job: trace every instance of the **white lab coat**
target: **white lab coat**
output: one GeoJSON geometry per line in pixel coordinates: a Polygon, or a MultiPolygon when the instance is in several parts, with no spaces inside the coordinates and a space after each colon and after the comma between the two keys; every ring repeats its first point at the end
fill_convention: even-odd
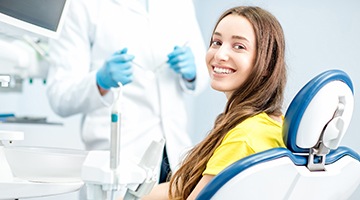
{"type": "MultiPolygon", "coordinates": [[[[113,53],[125,47],[129,48],[128,53],[135,56],[135,62],[147,68],[151,69],[165,62],[168,54],[172,51],[175,45],[182,45],[187,41],[195,56],[197,68],[196,88],[195,93],[202,90],[207,84],[208,76],[205,61],[206,47],[196,20],[193,2],[189,0],[148,0],[148,7],[149,13],[139,1],[131,0],[72,0],[64,26],[59,39],[49,41],[49,54],[54,64],[49,70],[47,95],[51,106],[56,113],[64,117],[76,114],[83,114],[82,138],[86,145],[87,149],[108,149],[110,134],[110,112],[117,90],[113,90],[104,97],[100,96],[96,84],[96,72],[113,53]]],[[[186,131],[187,125],[187,116],[184,98],[187,91],[186,87],[180,84],[183,80],[166,63],[163,69],[157,74],[156,78],[149,77],[145,71],[133,65],[134,82],[124,86],[123,91],[121,127],[121,156],[130,156],[141,157],[151,141],[165,138],[168,156],[171,167],[174,171],[183,155],[192,145],[189,135],[186,131]]]]}

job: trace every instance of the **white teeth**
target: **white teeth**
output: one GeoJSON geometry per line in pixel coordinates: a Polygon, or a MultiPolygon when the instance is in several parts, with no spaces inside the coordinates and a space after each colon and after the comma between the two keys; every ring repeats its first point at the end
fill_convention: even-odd
{"type": "Polygon", "coordinates": [[[228,74],[233,73],[233,70],[229,69],[222,68],[216,67],[214,67],[214,72],[220,74],[228,74]]]}

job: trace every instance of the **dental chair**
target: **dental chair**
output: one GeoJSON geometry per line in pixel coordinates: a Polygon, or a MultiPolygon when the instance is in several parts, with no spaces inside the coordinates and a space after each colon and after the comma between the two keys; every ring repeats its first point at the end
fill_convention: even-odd
{"type": "Polygon", "coordinates": [[[225,169],[211,180],[198,195],[197,200],[219,199],[223,200],[242,199],[274,199],[278,200],[309,199],[323,200],[340,199],[349,199],[360,184],[360,155],[350,148],[339,145],[348,127],[354,106],[353,87],[351,80],[347,74],[340,70],[329,70],[320,74],[308,82],[296,95],[290,104],[286,113],[283,129],[284,142],[288,148],[275,148],[251,155],[236,162],[225,169]]]}

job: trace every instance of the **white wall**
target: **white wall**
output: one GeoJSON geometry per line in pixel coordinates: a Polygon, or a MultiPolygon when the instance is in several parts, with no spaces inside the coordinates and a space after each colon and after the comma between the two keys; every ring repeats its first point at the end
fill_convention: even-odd
{"type": "MultiPolygon", "coordinates": [[[[237,5],[258,5],[272,12],[280,21],[284,29],[287,45],[288,81],[284,109],[285,111],[290,101],[299,89],[310,79],[325,70],[335,68],[344,70],[351,76],[355,90],[355,107],[352,121],[342,144],[347,145],[360,152],[360,145],[358,145],[360,137],[357,133],[360,128],[360,124],[356,123],[360,118],[360,98],[357,90],[360,86],[360,51],[357,47],[360,47],[360,1],[354,0],[343,1],[331,0],[304,0],[300,1],[278,0],[265,1],[257,0],[248,1],[234,0],[194,0],[197,7],[198,17],[206,42],[208,42],[214,24],[220,14],[227,8],[237,5]]],[[[18,115],[26,115],[47,116],[50,121],[63,122],[64,126],[48,126],[12,124],[0,124],[0,129],[25,131],[25,140],[23,144],[35,146],[51,146],[71,148],[82,148],[79,132],[79,116],[63,119],[56,116],[51,110],[45,96],[45,86],[38,82],[31,84],[25,83],[23,93],[0,93],[0,113],[14,112],[18,115]]],[[[204,93],[194,100],[188,100],[192,107],[190,132],[192,132],[194,141],[200,141],[212,127],[214,120],[218,113],[222,111],[226,101],[225,96],[208,88],[204,93]]],[[[54,197],[44,198],[38,198],[39,200],[76,199],[76,193],[54,197]]],[[[360,199],[360,192],[356,192],[353,199],[360,199]]]]}

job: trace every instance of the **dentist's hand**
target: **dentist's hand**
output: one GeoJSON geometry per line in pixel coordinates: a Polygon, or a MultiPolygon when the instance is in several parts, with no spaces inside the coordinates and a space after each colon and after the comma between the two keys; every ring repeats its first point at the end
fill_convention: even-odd
{"type": "Polygon", "coordinates": [[[196,67],[195,63],[194,56],[190,48],[186,46],[184,47],[175,46],[174,51],[167,55],[169,60],[167,62],[170,66],[176,73],[180,73],[184,79],[188,81],[192,81],[195,80],[196,76],[196,67]]]}
{"type": "Polygon", "coordinates": [[[118,52],[115,52],[104,64],[98,71],[96,75],[96,80],[98,85],[102,88],[106,90],[108,90],[112,87],[118,87],[118,82],[121,82],[123,86],[131,82],[133,78],[132,65],[131,61],[134,59],[134,55],[127,54],[127,48],[125,48],[118,52]]]}

